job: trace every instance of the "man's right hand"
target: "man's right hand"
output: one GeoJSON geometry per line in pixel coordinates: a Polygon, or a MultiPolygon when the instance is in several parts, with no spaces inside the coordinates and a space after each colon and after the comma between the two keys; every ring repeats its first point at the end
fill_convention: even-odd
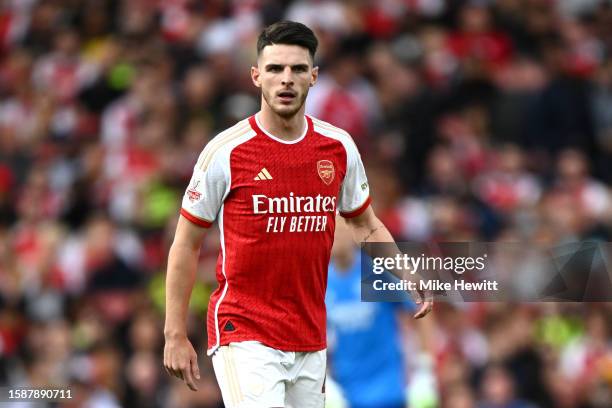
{"type": "Polygon", "coordinates": [[[192,391],[197,391],[196,380],[200,379],[199,369],[197,359],[197,354],[192,345],[185,335],[175,337],[166,337],[164,352],[164,367],[169,374],[183,380],[192,391]]]}
{"type": "Polygon", "coordinates": [[[412,293],[416,303],[418,307],[418,311],[414,314],[413,318],[418,319],[422,318],[428,314],[433,308],[433,296],[431,291],[427,291],[417,290],[415,295],[414,290],[412,293]]]}

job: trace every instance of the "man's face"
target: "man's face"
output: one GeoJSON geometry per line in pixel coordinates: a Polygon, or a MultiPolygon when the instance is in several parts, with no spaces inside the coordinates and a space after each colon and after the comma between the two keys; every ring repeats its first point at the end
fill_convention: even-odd
{"type": "Polygon", "coordinates": [[[288,119],[298,113],[303,106],[309,89],[316,81],[318,73],[318,67],[313,67],[313,62],[307,49],[296,45],[277,44],[264,47],[258,59],[258,66],[251,68],[251,74],[254,84],[261,89],[264,101],[277,115],[288,119]]]}

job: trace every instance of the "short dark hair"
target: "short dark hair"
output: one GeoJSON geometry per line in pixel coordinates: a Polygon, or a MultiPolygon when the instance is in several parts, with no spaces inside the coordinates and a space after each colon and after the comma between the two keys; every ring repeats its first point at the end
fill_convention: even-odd
{"type": "Polygon", "coordinates": [[[280,21],[266,27],[261,33],[258,38],[257,45],[257,55],[260,56],[262,51],[266,46],[275,44],[296,45],[308,49],[309,53],[313,60],[318,46],[318,41],[312,30],[305,25],[301,23],[290,21],[280,21]]]}

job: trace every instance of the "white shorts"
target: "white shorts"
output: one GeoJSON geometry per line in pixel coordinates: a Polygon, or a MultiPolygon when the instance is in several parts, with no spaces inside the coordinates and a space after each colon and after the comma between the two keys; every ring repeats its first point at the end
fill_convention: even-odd
{"type": "Polygon", "coordinates": [[[311,352],[286,352],[274,349],[255,341],[231,343],[216,350],[212,357],[213,366],[226,408],[269,408],[273,407],[296,408],[323,408],[325,401],[324,389],[326,366],[326,350],[311,352]]]}

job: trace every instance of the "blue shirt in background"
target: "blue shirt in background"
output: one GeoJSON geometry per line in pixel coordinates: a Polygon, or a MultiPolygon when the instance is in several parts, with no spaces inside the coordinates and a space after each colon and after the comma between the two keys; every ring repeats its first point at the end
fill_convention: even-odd
{"type": "Polygon", "coordinates": [[[396,313],[401,310],[412,311],[416,306],[412,303],[361,302],[361,277],[360,252],[356,251],[354,264],[346,271],[339,272],[332,260],[329,268],[328,285],[326,297],[328,332],[329,361],[333,378],[341,387],[347,400],[352,408],[367,408],[405,407],[406,402],[405,392],[406,382],[402,351],[400,344],[400,333],[396,313]]]}

